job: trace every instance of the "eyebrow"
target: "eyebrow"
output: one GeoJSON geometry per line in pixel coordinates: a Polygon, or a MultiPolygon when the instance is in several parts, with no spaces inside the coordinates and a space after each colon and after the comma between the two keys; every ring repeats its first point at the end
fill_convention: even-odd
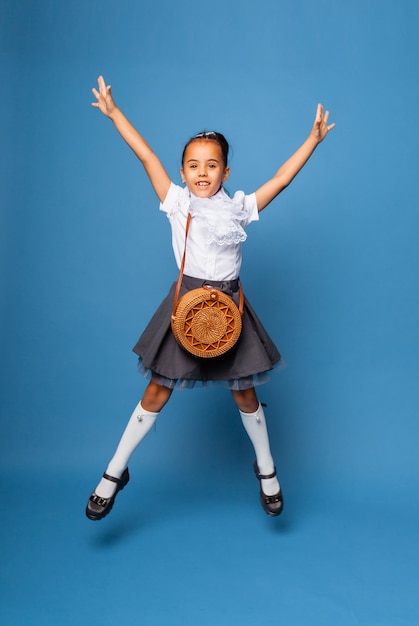
{"type": "MultiPolygon", "coordinates": [[[[207,162],[211,162],[212,161],[218,163],[220,162],[220,160],[213,158],[211,158],[206,160],[207,162]]],[[[200,160],[198,159],[189,159],[186,161],[187,163],[192,162],[197,162],[200,160]]]]}

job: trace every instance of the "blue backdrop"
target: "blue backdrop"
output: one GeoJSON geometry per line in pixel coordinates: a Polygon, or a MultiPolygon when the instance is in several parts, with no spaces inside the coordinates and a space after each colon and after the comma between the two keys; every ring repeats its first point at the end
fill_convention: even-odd
{"type": "MultiPolygon", "coordinates": [[[[318,101],[324,103],[337,125],[301,174],[248,231],[242,275],[245,290],[289,365],[259,392],[268,407],[273,449],[290,492],[311,497],[329,491],[343,502],[361,493],[380,508],[400,506],[417,520],[416,492],[418,468],[418,298],[417,81],[419,5],[411,0],[351,1],[268,0],[198,4],[190,1],[101,1],[6,0],[0,5],[1,149],[1,460],[4,476],[20,476],[27,487],[34,471],[45,488],[45,476],[78,474],[87,499],[146,383],[136,372],[136,358],[130,350],[176,274],[168,226],[140,165],[105,118],[89,105],[99,72],[111,84],[115,100],[152,145],[176,183],[183,144],[196,131],[215,128],[227,135],[233,151],[228,189],[251,192],[271,176],[309,133],[318,101]]],[[[234,473],[234,461],[247,457],[241,468],[246,473],[252,457],[231,400],[224,390],[176,393],[161,417],[157,433],[143,446],[141,460],[163,480],[180,465],[188,473],[202,465],[234,473]]],[[[16,607],[8,613],[9,624],[22,618],[16,607]]],[[[409,613],[399,622],[391,611],[389,624],[408,624],[409,613]]],[[[300,623],[292,607],[288,624],[300,623]]],[[[219,614],[214,613],[207,623],[221,623],[219,614]]],[[[383,621],[342,621],[338,623],[388,623],[383,621]]],[[[181,611],[178,623],[190,623],[181,611]]],[[[75,502],[82,517],[84,503],[75,502]]]]}

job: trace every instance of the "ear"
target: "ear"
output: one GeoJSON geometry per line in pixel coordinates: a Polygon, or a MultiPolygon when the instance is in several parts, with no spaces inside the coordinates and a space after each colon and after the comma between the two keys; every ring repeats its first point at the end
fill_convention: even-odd
{"type": "Polygon", "coordinates": [[[223,184],[228,179],[230,172],[230,167],[226,167],[224,171],[224,174],[222,180],[223,184]]]}
{"type": "Polygon", "coordinates": [[[181,169],[180,167],[180,172],[182,183],[183,183],[187,182],[185,180],[183,166],[181,169]]]}

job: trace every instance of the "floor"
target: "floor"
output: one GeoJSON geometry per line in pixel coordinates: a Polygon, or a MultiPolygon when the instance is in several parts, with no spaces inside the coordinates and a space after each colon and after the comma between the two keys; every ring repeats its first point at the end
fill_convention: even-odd
{"type": "Polygon", "coordinates": [[[224,474],[208,464],[197,475],[180,467],[172,468],[171,481],[151,467],[140,469],[138,460],[131,467],[131,483],[120,493],[110,517],[95,523],[84,517],[84,506],[93,481],[86,471],[57,471],[49,476],[21,471],[9,476],[4,471],[1,498],[2,558],[0,622],[6,626],[135,625],[229,626],[271,623],[292,626],[417,626],[419,611],[419,526],[417,513],[412,512],[409,490],[401,491],[392,486],[379,492],[356,485],[337,488],[334,482],[309,485],[287,475],[283,481],[285,504],[283,516],[270,519],[258,503],[258,485],[250,470],[245,477],[241,467],[231,473],[227,483],[224,474]]]}

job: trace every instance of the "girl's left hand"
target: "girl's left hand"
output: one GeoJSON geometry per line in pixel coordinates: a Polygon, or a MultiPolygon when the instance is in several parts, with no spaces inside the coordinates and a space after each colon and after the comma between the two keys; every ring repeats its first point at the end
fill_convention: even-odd
{"type": "Polygon", "coordinates": [[[328,125],[329,111],[323,112],[323,105],[319,103],[317,107],[316,115],[315,119],[311,133],[318,143],[324,140],[329,131],[335,127],[335,123],[328,125]]]}
{"type": "Polygon", "coordinates": [[[108,117],[110,117],[116,108],[115,102],[112,97],[110,84],[107,86],[103,77],[99,75],[98,82],[99,91],[93,87],[92,91],[93,95],[97,98],[97,102],[91,102],[92,106],[100,109],[102,113],[108,117]]]}

